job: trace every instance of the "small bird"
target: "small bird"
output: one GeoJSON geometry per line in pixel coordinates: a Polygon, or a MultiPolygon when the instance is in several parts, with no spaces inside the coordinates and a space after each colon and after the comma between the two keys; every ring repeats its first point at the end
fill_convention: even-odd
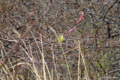
{"type": "Polygon", "coordinates": [[[64,38],[63,35],[63,33],[60,33],[57,37],[57,34],[55,30],[50,26],[48,26],[50,29],[55,35],[57,39],[56,42],[62,42],[64,38]]]}
{"type": "Polygon", "coordinates": [[[57,42],[62,42],[64,38],[63,35],[63,33],[60,33],[57,38],[57,42]]]}

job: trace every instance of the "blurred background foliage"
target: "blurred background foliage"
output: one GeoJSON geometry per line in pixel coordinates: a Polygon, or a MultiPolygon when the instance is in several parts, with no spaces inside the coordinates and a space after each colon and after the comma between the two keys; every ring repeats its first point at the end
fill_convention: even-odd
{"type": "MultiPolygon", "coordinates": [[[[26,62],[32,65],[32,62],[30,62],[27,53],[32,56],[35,60],[34,64],[35,64],[36,68],[39,72],[39,75],[43,76],[42,70],[42,56],[38,50],[41,49],[44,54],[45,62],[46,62],[51,74],[53,71],[53,80],[57,80],[57,77],[59,74],[60,80],[77,80],[78,72],[79,45],[80,46],[85,59],[86,64],[90,80],[94,80],[100,78],[101,78],[107,75],[111,78],[120,79],[120,0],[49,0],[51,1],[45,0],[1,0],[0,5],[0,55],[1,61],[0,65],[1,69],[0,77],[3,79],[1,76],[9,75],[14,73],[14,69],[9,67],[15,66],[14,65],[19,63],[26,62]],[[4,67],[1,60],[5,58],[4,57],[13,47],[17,42],[22,35],[24,35],[28,28],[32,26],[36,20],[38,20],[44,13],[45,15],[37,22],[26,37],[22,41],[18,46],[18,50],[16,50],[9,61],[5,64],[8,68],[9,74],[5,74],[4,67]],[[84,15],[81,21],[77,25],[76,29],[66,35],[64,35],[64,39],[62,43],[61,43],[63,50],[61,48],[60,43],[51,43],[56,40],[54,33],[47,27],[50,26],[55,30],[57,34],[64,33],[70,29],[73,28],[77,21],[81,15],[81,12],[84,12],[84,15]],[[65,59],[63,56],[63,52],[67,60],[66,65],[65,59]],[[53,54],[54,52],[55,62],[53,61],[53,54]],[[35,41],[38,41],[39,48],[38,47],[35,41]],[[69,65],[69,71],[67,70],[67,64],[69,65]],[[71,74],[71,78],[68,77],[69,73],[71,74]],[[56,70],[55,69],[54,63],[56,64],[56,70]],[[51,3],[52,7],[48,6],[51,3]],[[57,76],[55,72],[57,70],[57,76]],[[42,44],[40,43],[42,39],[42,44]],[[78,43],[80,42],[81,46],[78,43]],[[46,14],[45,13],[48,10],[46,14]]],[[[21,76],[17,78],[20,79],[24,78],[26,80],[36,80],[32,70],[28,66],[22,65],[17,66],[17,74],[21,76]]],[[[80,59],[80,71],[81,69],[80,79],[85,79],[84,71],[85,71],[84,65],[82,59],[80,59]]],[[[9,78],[5,78],[6,80],[9,78]]]]}

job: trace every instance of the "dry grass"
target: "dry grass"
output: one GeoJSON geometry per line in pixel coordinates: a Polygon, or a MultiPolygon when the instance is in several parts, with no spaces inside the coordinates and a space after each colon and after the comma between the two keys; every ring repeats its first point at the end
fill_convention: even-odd
{"type": "Polygon", "coordinates": [[[119,67],[120,59],[120,38],[119,40],[120,34],[120,11],[119,7],[120,5],[120,1],[116,0],[101,0],[97,1],[93,0],[70,0],[72,1],[60,0],[57,1],[53,0],[48,1],[40,0],[1,0],[0,5],[0,80],[98,80],[96,79],[105,80],[115,80],[119,79],[120,75],[120,65],[119,67]],[[56,34],[64,33],[70,29],[74,26],[81,15],[82,10],[85,13],[81,21],[77,25],[76,29],[64,36],[64,40],[60,43],[54,42],[56,39],[56,34]],[[47,26],[51,26],[55,32],[54,32],[47,26]]]}

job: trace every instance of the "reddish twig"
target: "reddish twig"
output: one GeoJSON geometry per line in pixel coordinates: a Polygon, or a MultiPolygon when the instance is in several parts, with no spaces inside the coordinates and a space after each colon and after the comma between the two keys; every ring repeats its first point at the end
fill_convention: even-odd
{"type": "Polygon", "coordinates": [[[77,20],[77,24],[71,29],[67,32],[63,33],[66,35],[69,31],[70,32],[76,28],[76,26],[81,20],[83,16],[84,12],[82,12],[82,14],[78,21],[77,20]]]}

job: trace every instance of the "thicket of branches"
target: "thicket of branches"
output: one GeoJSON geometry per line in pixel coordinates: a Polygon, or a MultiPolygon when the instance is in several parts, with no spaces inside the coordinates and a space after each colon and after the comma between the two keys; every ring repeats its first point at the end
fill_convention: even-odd
{"type": "Polygon", "coordinates": [[[101,80],[108,80],[119,79],[120,75],[120,0],[55,0],[48,0],[50,1],[42,0],[1,0],[0,5],[0,79],[3,80],[95,80],[99,78],[101,80]],[[84,12],[84,15],[81,21],[78,23],[76,28],[72,31],[64,35],[64,39],[61,43],[55,42],[56,38],[54,32],[47,26],[51,26],[57,34],[64,33],[70,29],[73,28],[76,23],[81,15],[81,12],[84,12]]]}

